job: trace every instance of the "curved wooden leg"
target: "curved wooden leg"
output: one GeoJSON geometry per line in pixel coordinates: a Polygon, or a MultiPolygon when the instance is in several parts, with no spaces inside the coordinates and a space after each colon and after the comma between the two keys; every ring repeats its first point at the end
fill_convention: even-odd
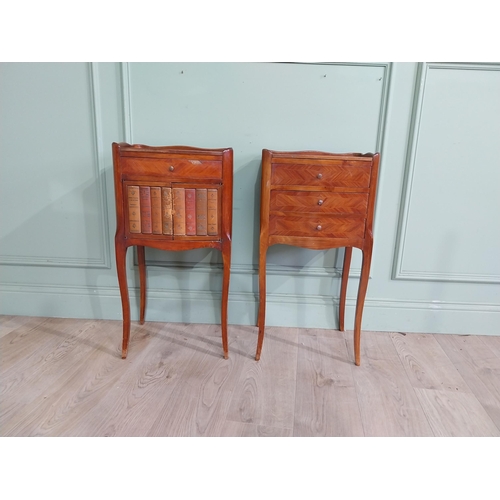
{"type": "Polygon", "coordinates": [[[229,245],[224,246],[222,251],[223,265],[222,299],[221,310],[221,325],[222,337],[223,353],[224,359],[228,359],[228,335],[227,331],[228,323],[227,315],[228,311],[229,284],[230,280],[231,251],[230,243],[229,245]]]}
{"type": "Polygon", "coordinates": [[[140,283],[140,319],[139,321],[141,325],[144,324],[145,320],[146,296],[146,276],[145,253],[145,246],[137,246],[137,251],[139,271],[140,283]]]}
{"type": "Polygon", "coordinates": [[[345,313],[346,293],[347,289],[349,272],[350,268],[352,253],[352,247],[346,247],[344,256],[340,295],[339,312],[339,331],[345,331],[345,313]]]}
{"type": "Polygon", "coordinates": [[[117,242],[115,247],[116,255],[117,272],[121,298],[123,317],[123,331],[122,354],[122,359],[125,359],[127,355],[130,333],[130,309],[128,289],[126,274],[126,257],[127,247],[121,242],[117,242]]]}
{"type": "Polygon", "coordinates": [[[372,246],[370,245],[363,249],[363,257],[361,273],[357,298],[354,331],[354,343],[355,363],[358,367],[360,364],[360,341],[362,317],[364,305],[368,284],[372,253],[372,246]]]}
{"type": "Polygon", "coordinates": [[[262,247],[261,245],[259,257],[259,303],[258,320],[257,325],[259,330],[257,347],[255,359],[257,362],[260,358],[264,336],[265,322],[266,296],[266,257],[267,247],[262,247]]]}

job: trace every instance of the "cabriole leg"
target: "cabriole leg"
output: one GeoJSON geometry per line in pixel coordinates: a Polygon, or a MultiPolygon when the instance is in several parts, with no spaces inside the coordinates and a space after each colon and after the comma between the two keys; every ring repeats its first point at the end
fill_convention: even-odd
{"type": "Polygon", "coordinates": [[[123,324],[122,359],[125,359],[127,355],[130,335],[130,310],[129,297],[126,273],[126,257],[127,247],[122,242],[118,242],[115,249],[116,253],[116,257],[117,273],[122,304],[123,324]]]}
{"type": "Polygon", "coordinates": [[[227,333],[228,325],[228,306],[229,288],[230,276],[231,254],[231,249],[229,245],[227,245],[222,249],[223,267],[222,298],[221,311],[221,327],[222,337],[223,353],[224,359],[228,359],[228,331],[227,333]]]}
{"type": "Polygon", "coordinates": [[[138,265],[139,269],[140,285],[140,319],[139,321],[141,325],[144,324],[145,320],[146,296],[146,276],[145,253],[145,246],[137,246],[138,265]]]}
{"type": "Polygon", "coordinates": [[[257,347],[255,359],[258,361],[260,359],[264,336],[265,322],[266,296],[266,259],[267,247],[261,247],[259,258],[259,302],[258,321],[257,325],[259,330],[257,347]]]}
{"type": "Polygon", "coordinates": [[[356,306],[356,310],[354,330],[354,343],[355,363],[358,367],[360,364],[360,343],[361,327],[364,304],[368,285],[371,261],[372,253],[372,247],[370,244],[367,248],[363,249],[363,257],[361,273],[356,306]]]}
{"type": "Polygon", "coordinates": [[[345,315],[346,293],[347,289],[349,272],[350,268],[352,253],[352,247],[346,247],[344,256],[340,295],[339,312],[339,327],[340,331],[345,331],[345,315]]]}

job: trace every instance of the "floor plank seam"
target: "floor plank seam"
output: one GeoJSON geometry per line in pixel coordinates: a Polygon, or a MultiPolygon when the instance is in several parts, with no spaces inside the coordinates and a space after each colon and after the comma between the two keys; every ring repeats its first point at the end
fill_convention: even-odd
{"type": "MultiPolygon", "coordinates": [[[[360,401],[360,397],[358,389],[358,385],[355,379],[354,372],[355,369],[360,368],[354,364],[354,360],[349,360],[349,351],[350,347],[349,343],[347,339],[347,329],[343,334],[343,338],[345,346],[347,357],[347,363],[349,361],[351,378],[355,392],[358,411],[360,416],[361,425],[363,433],[363,437],[367,436],[366,428],[364,420],[362,417],[362,413],[360,401]]],[[[363,363],[363,359],[361,359],[361,363],[363,363]]]]}
{"type": "Polygon", "coordinates": [[[476,395],[473,389],[467,381],[462,375],[460,371],[443,347],[439,341],[436,341],[437,344],[455,369],[458,374],[469,391],[471,396],[474,398],[478,405],[478,406],[482,408],[486,415],[490,420],[492,425],[496,428],[498,432],[500,432],[500,428],[498,427],[490,416],[488,412],[476,395]]]}
{"type": "Polygon", "coordinates": [[[422,404],[421,400],[418,396],[416,389],[413,384],[406,370],[405,365],[398,351],[396,344],[394,343],[394,339],[393,334],[395,333],[399,334],[403,332],[388,332],[389,337],[394,348],[398,359],[406,376],[411,387],[415,398],[419,405],[420,409],[426,420],[428,426],[432,433],[435,438],[436,435],[426,411],[422,404]]]}

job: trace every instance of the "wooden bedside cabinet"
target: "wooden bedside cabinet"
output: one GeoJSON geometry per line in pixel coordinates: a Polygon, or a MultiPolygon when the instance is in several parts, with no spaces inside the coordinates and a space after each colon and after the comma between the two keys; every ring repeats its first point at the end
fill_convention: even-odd
{"type": "Polygon", "coordinates": [[[112,143],[113,153],[117,221],[115,243],[117,271],[123,310],[123,332],[122,359],[127,356],[130,333],[130,308],[126,274],[126,252],[128,247],[135,245],[137,249],[140,283],[140,323],[144,324],[146,300],[145,246],[162,250],[177,251],[208,247],[222,251],[223,268],[221,318],[222,343],[224,359],[228,359],[227,316],[231,253],[233,162],[233,149],[203,149],[183,146],[155,147],[122,143],[112,143]]]}
{"type": "Polygon", "coordinates": [[[357,299],[354,332],[355,365],[360,365],[360,338],[362,314],[369,276],[373,242],[372,230],[380,154],[337,154],[312,151],[288,152],[279,152],[264,149],[262,159],[259,276],[259,306],[258,323],[259,331],[256,360],[260,360],[265,328],[266,285],[266,255],[268,247],[275,244],[284,244],[313,249],[325,249],[345,247],[345,252],[341,284],[339,315],[340,330],[344,330],[345,307],[347,283],[353,247],[362,249],[363,261],[357,299]]]}

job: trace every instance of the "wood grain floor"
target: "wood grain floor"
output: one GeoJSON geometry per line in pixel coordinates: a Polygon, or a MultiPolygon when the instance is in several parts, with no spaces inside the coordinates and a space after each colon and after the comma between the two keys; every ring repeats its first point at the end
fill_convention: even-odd
{"type": "Polygon", "coordinates": [[[500,337],[362,332],[362,366],[356,367],[353,362],[352,333],[317,329],[267,328],[261,360],[257,363],[254,359],[258,329],[248,326],[229,326],[230,358],[222,359],[220,327],[216,325],[157,323],[133,324],[128,359],[121,360],[121,322],[8,316],[0,316],[0,436],[299,436],[500,436],[500,337]]]}

